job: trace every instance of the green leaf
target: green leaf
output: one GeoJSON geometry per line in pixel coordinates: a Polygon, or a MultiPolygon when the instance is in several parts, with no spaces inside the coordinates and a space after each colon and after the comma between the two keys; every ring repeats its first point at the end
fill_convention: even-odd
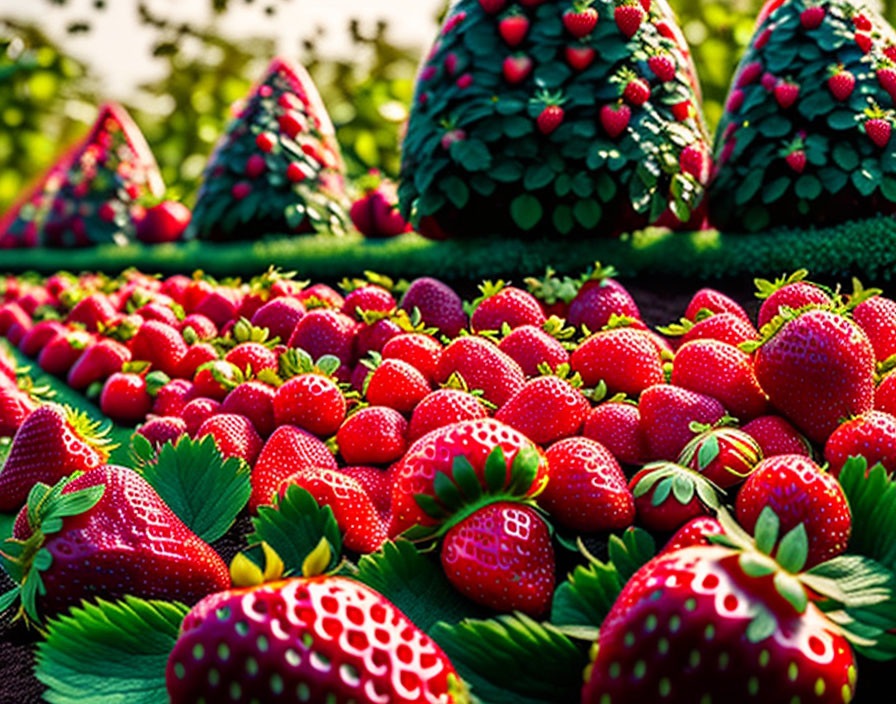
{"type": "Polygon", "coordinates": [[[698,466],[701,471],[705,470],[719,455],[720,451],[718,436],[712,433],[705,441],[701,443],[697,456],[698,466]]]}
{"type": "Polygon", "coordinates": [[[599,223],[602,213],[601,207],[597,201],[591,198],[577,201],[573,207],[573,214],[576,220],[586,229],[593,229],[599,223]]]}
{"type": "Polygon", "coordinates": [[[472,686],[473,692],[491,702],[508,702],[527,701],[523,697],[546,702],[570,702],[580,700],[581,672],[588,663],[586,652],[551,624],[541,624],[521,613],[513,615],[504,615],[488,620],[465,620],[454,626],[444,623],[437,624],[431,635],[447,654],[464,679],[472,686]]]}
{"type": "Polygon", "coordinates": [[[827,122],[830,127],[835,130],[841,130],[854,129],[857,123],[856,120],[856,116],[853,112],[846,110],[836,110],[828,115],[827,122]]]}
{"type": "Polygon", "coordinates": [[[760,608],[749,625],[746,632],[747,638],[751,643],[758,643],[772,635],[775,631],[777,627],[777,622],[773,615],[765,607],[760,608]]]}
{"type": "Polygon", "coordinates": [[[529,194],[523,194],[518,196],[511,202],[510,209],[511,215],[515,223],[523,230],[531,230],[541,220],[543,213],[543,208],[538,198],[529,194]]]}
{"type": "MultiPolygon", "coordinates": [[[[433,480],[433,490],[440,503],[451,510],[458,510],[464,503],[464,499],[454,482],[445,472],[437,472],[433,480]]],[[[455,463],[462,462],[466,462],[466,458],[462,457],[455,457],[455,463]]]]}
{"type": "Polygon", "coordinates": [[[764,136],[768,138],[774,138],[783,137],[791,133],[792,127],[791,121],[782,116],[776,115],[772,115],[761,122],[758,127],[758,131],[764,136]]]}
{"type": "Polygon", "coordinates": [[[791,182],[791,179],[787,177],[780,177],[768,183],[763,189],[762,196],[762,201],[767,204],[775,202],[783,196],[791,182]]]}
{"type": "Polygon", "coordinates": [[[386,542],[379,551],[361,557],[358,563],[358,571],[354,578],[366,584],[382,594],[394,604],[420,628],[429,633],[438,621],[455,623],[465,617],[482,615],[483,611],[462,596],[451,586],[440,567],[429,555],[421,553],[412,543],[400,539],[394,542],[386,542]]]}
{"type": "Polygon", "coordinates": [[[503,449],[500,445],[496,445],[489,454],[486,460],[484,474],[486,485],[490,493],[498,493],[503,489],[507,481],[507,465],[505,455],[503,449]]]}
{"type": "Polygon", "coordinates": [[[535,164],[529,167],[526,171],[523,184],[527,190],[537,190],[546,186],[554,179],[554,171],[546,164],[535,164]]]}
{"type": "Polygon", "coordinates": [[[621,539],[615,535],[611,535],[608,544],[608,552],[611,564],[615,566],[623,581],[630,579],[640,567],[645,564],[656,555],[656,547],[653,537],[643,529],[636,527],[629,527],[623,534],[621,539]]]}
{"type": "Polygon", "coordinates": [[[753,169],[747,176],[740,185],[735,194],[735,201],[738,205],[742,205],[748,202],[757,192],[762,185],[764,173],[763,169],[753,169]]]}
{"type": "Polygon", "coordinates": [[[48,621],[46,639],[37,646],[35,677],[48,688],[43,698],[54,704],[157,704],[168,701],[165,679],[167,661],[177,639],[180,625],[188,610],[185,605],[160,601],[148,601],[129,596],[115,603],[103,600],[70,609],[70,614],[48,621]]]}
{"type": "Polygon", "coordinates": [[[330,543],[332,560],[328,569],[333,567],[340,557],[342,546],[342,537],[331,508],[327,506],[321,507],[307,490],[291,485],[277,507],[261,506],[258,510],[258,516],[252,519],[253,532],[246,537],[249,545],[265,542],[277,553],[284,563],[285,574],[300,574],[305,558],[316,548],[322,537],[330,543]]]}
{"type": "Polygon", "coordinates": [[[447,197],[449,201],[459,209],[463,208],[469,200],[469,187],[459,177],[452,175],[443,179],[440,184],[440,188],[447,197]]]}
{"type": "Polygon", "coordinates": [[[465,170],[473,172],[486,170],[491,166],[492,158],[487,146],[483,141],[471,138],[457,141],[452,143],[450,147],[450,151],[451,157],[461,165],[465,170]]]}
{"type": "Polygon", "coordinates": [[[896,484],[890,479],[882,465],[877,464],[866,473],[867,461],[860,457],[851,457],[845,463],[838,478],[849,505],[852,518],[852,526],[847,551],[868,557],[878,562],[891,571],[896,572],[896,541],[892,540],[896,532],[896,484]]]}
{"type": "Polygon", "coordinates": [[[808,602],[808,597],[805,589],[797,577],[783,572],[777,572],[773,579],[776,591],[790,603],[798,613],[804,613],[808,602]]]}
{"type": "Polygon", "coordinates": [[[195,441],[186,436],[179,439],[176,445],[168,442],[160,450],[156,461],[138,468],[149,483],[184,524],[206,542],[212,542],[225,534],[239,513],[247,504],[251,492],[250,469],[243,460],[233,457],[224,459],[210,435],[195,441]]]}
{"type": "Polygon", "coordinates": [[[764,554],[770,555],[777,541],[780,527],[780,522],[778,517],[774,510],[770,507],[766,506],[762,510],[756,524],[754,534],[757,549],[764,554]]]}
{"type": "Polygon", "coordinates": [[[796,182],[795,187],[795,192],[797,197],[809,200],[813,200],[819,197],[823,189],[821,183],[815,176],[806,174],[801,176],[796,182]]]}
{"type": "MultiPolygon", "coordinates": [[[[896,586],[896,575],[875,560],[859,555],[843,554],[815,566],[799,577],[803,582],[820,593],[837,601],[846,607],[855,607],[870,606],[891,600],[896,586]]],[[[888,629],[896,626],[896,621],[888,629]]]]}
{"type": "Polygon", "coordinates": [[[572,231],[575,226],[573,218],[572,210],[569,206],[560,204],[556,207],[553,214],[552,219],[553,224],[557,231],[562,234],[566,234],[572,231]]]}
{"type": "Polygon", "coordinates": [[[843,171],[850,172],[859,166],[859,158],[852,145],[846,142],[840,142],[833,147],[832,154],[833,160],[843,171]]]}
{"type": "Polygon", "coordinates": [[[452,465],[452,479],[463,497],[471,503],[481,497],[482,493],[482,485],[476,472],[472,465],[464,455],[459,455],[454,458],[452,465]]]}
{"type": "Polygon", "coordinates": [[[797,527],[785,534],[781,540],[776,555],[776,559],[781,566],[789,572],[794,573],[800,572],[804,566],[808,555],[808,538],[804,524],[800,523],[797,527]]]}
{"type": "Polygon", "coordinates": [[[881,182],[880,187],[881,193],[889,202],[896,202],[896,179],[889,177],[885,177],[881,182]]]}
{"type": "Polygon", "coordinates": [[[506,136],[513,139],[518,139],[526,136],[533,132],[534,128],[532,120],[519,115],[514,115],[504,119],[503,124],[503,131],[506,136]]]}

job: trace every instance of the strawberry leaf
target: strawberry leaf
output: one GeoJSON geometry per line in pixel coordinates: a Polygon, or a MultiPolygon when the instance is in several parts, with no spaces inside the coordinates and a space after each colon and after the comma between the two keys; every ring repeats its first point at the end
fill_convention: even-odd
{"type": "Polygon", "coordinates": [[[608,550],[610,561],[615,567],[625,582],[642,566],[656,555],[656,546],[653,537],[645,530],[635,527],[631,527],[624,532],[621,539],[615,535],[611,535],[608,544],[608,550]]]}
{"type": "Polygon", "coordinates": [[[788,572],[795,573],[801,571],[806,561],[808,553],[808,538],[804,524],[800,523],[797,527],[788,532],[782,539],[775,556],[778,563],[788,572]]]}
{"type": "Polygon", "coordinates": [[[223,458],[211,435],[197,440],[182,436],[175,444],[168,442],[159,450],[158,460],[136,467],[183,523],[206,542],[212,542],[224,535],[247,503],[251,492],[248,466],[238,458],[223,458]]]}
{"type": "Polygon", "coordinates": [[[888,477],[885,469],[879,464],[868,470],[866,477],[867,461],[860,457],[851,457],[844,465],[838,478],[848,502],[852,516],[852,528],[847,551],[874,559],[888,569],[896,573],[896,542],[891,537],[896,534],[896,483],[888,477]]]}
{"type": "Polygon", "coordinates": [[[305,559],[318,545],[322,537],[330,543],[331,562],[327,569],[333,568],[341,553],[342,537],[331,508],[327,506],[321,507],[307,490],[292,484],[276,506],[259,506],[258,515],[252,521],[254,531],[246,537],[250,545],[266,542],[283,561],[285,575],[301,574],[305,559]]]}
{"type": "Polygon", "coordinates": [[[581,672],[588,662],[586,651],[549,623],[541,624],[522,614],[518,613],[487,620],[467,619],[456,625],[438,623],[433,630],[432,636],[450,658],[475,695],[492,704],[516,703],[567,702],[580,700],[581,672]]]}
{"type": "Polygon", "coordinates": [[[177,639],[180,625],[188,610],[185,605],[160,601],[148,601],[129,596],[116,603],[102,600],[71,609],[68,614],[49,621],[46,628],[46,639],[37,646],[35,677],[49,689],[43,696],[48,701],[57,704],[154,704],[167,700],[165,674],[168,657],[177,639]]]}

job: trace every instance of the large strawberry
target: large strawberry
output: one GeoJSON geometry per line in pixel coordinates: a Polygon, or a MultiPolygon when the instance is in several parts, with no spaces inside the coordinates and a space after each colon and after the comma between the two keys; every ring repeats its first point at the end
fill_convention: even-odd
{"type": "Polygon", "coordinates": [[[642,464],[648,454],[646,440],[641,424],[641,418],[638,406],[632,402],[626,402],[623,397],[617,396],[591,409],[586,418],[581,435],[597,441],[606,447],[619,462],[631,465],[642,464]]]}
{"type": "Polygon", "coordinates": [[[453,338],[467,325],[468,319],[463,307],[463,302],[459,295],[445,283],[430,277],[422,277],[412,281],[400,302],[400,307],[410,313],[417,309],[424,323],[428,326],[434,327],[444,335],[453,338]]]}
{"type": "Polygon", "coordinates": [[[55,614],[88,598],[114,599],[126,595],[194,602],[207,594],[229,587],[230,577],[226,565],[213,549],[188,529],[141,476],[129,468],[107,465],[86,473],[70,481],[62,480],[53,486],[39,485],[17,521],[13,536],[4,543],[4,553],[13,560],[12,572],[18,578],[24,608],[30,618],[55,614]]]}
{"type": "Polygon", "coordinates": [[[872,410],[857,417],[844,421],[829,437],[824,448],[824,457],[830,466],[830,472],[837,477],[849,457],[860,456],[866,458],[868,468],[880,462],[890,474],[896,470],[896,417],[887,412],[872,410]]]}
{"type": "Polygon", "coordinates": [[[814,442],[823,443],[844,418],[871,410],[873,402],[875,357],[872,346],[864,332],[850,319],[830,310],[811,309],[804,312],[781,316],[756,351],[754,364],[757,379],[775,407],[809,437],[814,442]]]}
{"type": "Polygon", "coordinates": [[[500,330],[505,323],[512,329],[525,325],[542,325],[545,321],[545,316],[541,306],[533,295],[526,291],[506,284],[502,281],[484,283],[480,286],[481,296],[472,303],[475,307],[470,320],[472,330],[476,332],[487,330],[500,330]]]}
{"type": "Polygon", "coordinates": [[[461,421],[486,418],[488,413],[482,399],[471,393],[460,389],[444,388],[432,392],[422,399],[414,409],[407,432],[407,438],[410,443],[432,430],[461,421]]]}
{"type": "Polygon", "coordinates": [[[322,437],[334,435],[346,417],[346,401],[336,382],[328,376],[318,372],[306,372],[293,377],[276,390],[273,400],[273,409],[276,425],[293,425],[322,437]]]}
{"type": "Polygon", "coordinates": [[[831,302],[831,297],[826,289],[817,284],[804,280],[809,272],[803,268],[790,274],[779,277],[773,281],[762,279],[756,279],[757,291],[756,295],[762,302],[759,310],[757,323],[761,328],[770,322],[779,312],[784,307],[795,309],[810,305],[828,306],[831,302]]]}
{"type": "Polygon", "coordinates": [[[639,403],[642,430],[646,441],[648,457],[654,459],[676,460],[683,447],[695,436],[690,424],[696,422],[709,425],[713,425],[725,415],[725,409],[719,401],[709,396],[667,384],[657,384],[646,389],[640,396],[639,403]]]}
{"type": "Polygon", "coordinates": [[[387,464],[400,458],[407,448],[406,438],[408,423],[400,413],[392,408],[381,406],[370,406],[359,410],[348,417],[338,430],[336,439],[340,454],[345,462],[351,465],[387,464]]]}
{"type": "Polygon", "coordinates": [[[109,448],[102,434],[98,432],[98,425],[91,422],[87,416],[56,404],[47,404],[38,408],[25,419],[15,437],[0,475],[0,511],[17,511],[24,503],[32,486],[38,482],[54,484],[62,478],[76,471],[89,471],[103,465],[108,458],[109,448]]]}
{"type": "Polygon", "coordinates": [[[352,701],[363,704],[387,701],[396,704],[465,704],[469,701],[458,675],[441,649],[388,600],[364,584],[345,578],[321,576],[275,582],[214,594],[201,601],[188,613],[181,627],[181,634],[169,658],[166,677],[171,704],[194,704],[199,701],[226,701],[237,691],[241,701],[261,701],[278,704],[304,699],[309,702],[352,701]]]}
{"type": "Polygon", "coordinates": [[[590,408],[588,400],[579,389],[567,380],[557,376],[541,376],[530,380],[515,393],[495,414],[495,419],[517,429],[539,445],[545,445],[577,433],[582,426],[590,408]]]}
{"type": "Polygon", "coordinates": [[[518,363],[485,338],[471,335],[457,338],[445,348],[439,363],[437,378],[439,382],[445,382],[454,374],[458,374],[469,389],[482,391],[484,399],[498,406],[502,405],[526,383],[524,375],[518,363]]]}
{"type": "Polygon", "coordinates": [[[562,323],[557,318],[553,318],[542,327],[531,325],[523,325],[514,329],[499,342],[499,349],[514,359],[527,377],[538,376],[539,366],[545,363],[552,371],[564,364],[569,365],[570,356],[563,344],[554,334],[563,336],[567,333],[572,333],[572,329],[562,327],[562,323]]]}
{"type": "Polygon", "coordinates": [[[616,327],[594,333],[577,347],[571,357],[571,369],[580,375],[585,386],[595,386],[603,380],[610,392],[618,392],[636,395],[650,386],[663,383],[664,379],[662,356],[651,333],[645,330],[633,327],[616,327]]]}

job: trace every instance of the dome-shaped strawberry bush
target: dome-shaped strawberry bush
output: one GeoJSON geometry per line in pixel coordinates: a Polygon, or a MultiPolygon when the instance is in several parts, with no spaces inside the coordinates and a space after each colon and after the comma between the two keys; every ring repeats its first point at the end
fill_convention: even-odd
{"type": "Polygon", "coordinates": [[[399,195],[401,208],[423,234],[431,237],[528,235],[611,236],[653,223],[678,227],[698,220],[709,166],[708,148],[686,46],[665,3],[654,0],[550,0],[546,1],[462,0],[454,4],[419,72],[403,153],[399,195]]]}
{"type": "Polygon", "coordinates": [[[736,72],[715,142],[717,172],[710,188],[711,221],[721,229],[754,231],[769,226],[828,225],[875,213],[896,212],[896,139],[891,139],[896,93],[896,36],[883,19],[865,4],[840,0],[774,0],[766,5],[758,20],[754,36],[736,72]]]}
{"type": "Polygon", "coordinates": [[[343,165],[333,126],[313,81],[303,68],[277,57],[245,101],[237,106],[234,118],[215,148],[207,166],[187,237],[219,240],[249,239],[269,233],[306,233],[318,229],[340,229],[345,220],[343,165]]]}
{"type": "Polygon", "coordinates": [[[164,184],[152,153],[139,129],[120,105],[109,103],[102,106],[90,132],[49,169],[46,175],[18,206],[14,206],[0,221],[0,248],[45,246],[54,247],[79,247],[108,242],[124,243],[134,239],[137,219],[142,211],[141,200],[159,198],[164,192],[164,184]]]}

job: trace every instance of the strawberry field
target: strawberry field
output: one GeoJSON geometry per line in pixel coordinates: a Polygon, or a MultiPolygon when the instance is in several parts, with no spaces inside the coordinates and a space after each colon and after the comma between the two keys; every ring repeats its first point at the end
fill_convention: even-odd
{"type": "Polygon", "coordinates": [[[135,704],[218,702],[561,703],[879,701],[896,648],[896,302],[888,288],[896,257],[896,140],[890,139],[896,103],[896,34],[874,8],[838,0],[771,0],[761,8],[712,136],[702,113],[698,64],[666,0],[461,0],[451,5],[418,69],[395,182],[376,171],[351,179],[338,132],[308,71],[285,58],[274,58],[222,127],[190,209],[167,190],[150,144],[121,105],[103,104],[90,131],[17,198],[0,222],[0,613],[2,701],[135,704]]]}

